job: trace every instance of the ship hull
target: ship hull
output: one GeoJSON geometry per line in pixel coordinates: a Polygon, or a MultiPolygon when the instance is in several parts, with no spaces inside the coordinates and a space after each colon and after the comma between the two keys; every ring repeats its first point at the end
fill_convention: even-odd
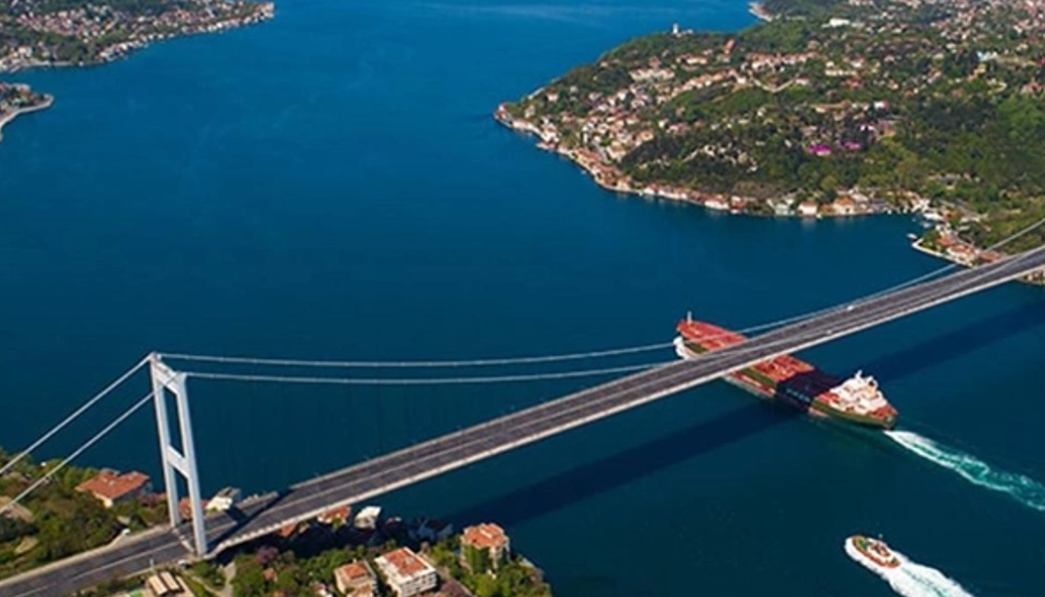
{"type": "MultiPolygon", "coordinates": [[[[783,387],[753,369],[747,368],[723,377],[723,381],[763,399],[779,401],[813,416],[834,419],[850,424],[876,429],[892,429],[896,422],[896,418],[878,418],[850,413],[833,408],[802,391],[789,387],[783,387]]],[[[698,358],[707,350],[678,336],[674,342],[676,355],[684,359],[698,358]]]]}
{"type": "Polygon", "coordinates": [[[813,408],[829,417],[841,420],[858,425],[871,428],[889,430],[894,428],[896,424],[896,418],[887,418],[883,419],[858,415],[834,409],[818,401],[811,404],[813,408]]]}
{"type": "Polygon", "coordinates": [[[845,543],[845,550],[850,557],[865,567],[878,573],[887,572],[898,568],[900,564],[899,560],[894,559],[888,562],[879,561],[878,559],[873,557],[858,546],[857,541],[855,537],[848,537],[845,543]]]}

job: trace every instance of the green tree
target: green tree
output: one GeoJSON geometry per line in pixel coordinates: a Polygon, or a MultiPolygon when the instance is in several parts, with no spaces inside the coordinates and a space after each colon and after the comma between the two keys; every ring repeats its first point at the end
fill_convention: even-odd
{"type": "Polygon", "coordinates": [[[247,555],[235,557],[236,574],[232,582],[233,593],[234,597],[264,597],[267,593],[269,584],[264,575],[264,569],[255,558],[247,555]]]}

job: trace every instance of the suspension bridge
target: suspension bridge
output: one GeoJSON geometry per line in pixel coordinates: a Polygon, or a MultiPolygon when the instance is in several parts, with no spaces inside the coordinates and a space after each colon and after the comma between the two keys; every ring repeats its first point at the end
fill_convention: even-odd
{"type": "MultiPolygon", "coordinates": [[[[150,368],[153,390],[67,458],[59,467],[65,465],[138,409],[154,403],[171,525],[128,538],[116,546],[98,549],[1,582],[0,597],[31,597],[69,594],[105,580],[147,570],[150,566],[172,563],[185,558],[208,558],[294,523],[309,520],[333,508],[359,502],[683,391],[778,355],[804,350],[1016,279],[1045,269],[1045,246],[978,267],[941,275],[944,270],[842,305],[765,326],[770,331],[695,359],[654,366],[627,367],[554,374],[559,376],[607,374],[642,368],[640,372],[387,454],[234,506],[229,511],[207,515],[203,511],[186,382],[189,378],[311,384],[390,383],[394,380],[245,374],[175,369],[172,361],[306,366],[368,366],[364,363],[327,362],[152,354],[18,455],[24,457],[143,366],[150,368]],[[178,505],[177,475],[185,478],[192,510],[191,521],[183,522],[178,505]],[[173,444],[168,394],[173,395],[180,447],[173,444]]],[[[415,366],[445,366],[528,362],[643,351],[651,346],[582,355],[460,362],[444,361],[411,364],[415,366]]],[[[515,379],[519,376],[399,380],[396,383],[471,383],[515,379]]],[[[3,509],[17,503],[47,478],[33,484],[3,509]]]]}

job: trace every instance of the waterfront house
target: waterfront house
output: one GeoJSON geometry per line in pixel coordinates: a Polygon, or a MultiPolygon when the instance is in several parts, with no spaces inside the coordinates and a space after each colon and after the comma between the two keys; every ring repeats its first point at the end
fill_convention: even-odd
{"type": "MultiPolygon", "coordinates": [[[[189,496],[184,496],[179,501],[178,505],[180,514],[182,519],[187,521],[192,519],[193,516],[192,511],[191,501],[189,496]]],[[[205,511],[209,510],[209,500],[202,500],[201,506],[205,511]]]]}
{"type": "Polygon", "coordinates": [[[954,243],[945,250],[946,255],[954,261],[964,265],[970,265],[978,258],[978,251],[973,247],[964,243],[954,243]]]}
{"type": "Polygon", "coordinates": [[[95,476],[77,486],[78,491],[91,493],[96,499],[101,501],[106,508],[111,508],[116,504],[142,496],[151,491],[151,485],[149,476],[136,471],[121,474],[116,471],[105,469],[95,476]]]}
{"type": "Polygon", "coordinates": [[[800,216],[807,217],[814,217],[818,215],[818,206],[816,202],[810,201],[802,201],[798,207],[798,212],[800,216]]]}
{"type": "Polygon", "coordinates": [[[705,207],[709,209],[716,210],[725,210],[729,209],[729,205],[723,198],[716,196],[707,199],[704,203],[705,207]]]}
{"type": "Polygon", "coordinates": [[[205,502],[205,509],[208,511],[226,511],[242,498],[242,493],[240,489],[233,487],[225,487],[217,492],[213,498],[205,502]]]}
{"type": "Polygon", "coordinates": [[[386,582],[397,597],[412,597],[434,589],[437,584],[437,574],[436,569],[408,548],[404,547],[387,553],[375,559],[375,563],[382,574],[386,582]]]}
{"type": "Polygon", "coordinates": [[[858,212],[858,207],[856,202],[850,197],[843,196],[836,199],[832,204],[832,209],[836,215],[841,215],[845,216],[856,215],[858,212]]]}
{"type": "Polygon", "coordinates": [[[335,584],[339,592],[347,597],[372,597],[377,594],[377,586],[376,577],[373,571],[365,561],[357,561],[334,569],[335,584]]]}
{"type": "Polygon", "coordinates": [[[475,573],[482,572],[489,568],[497,569],[500,563],[506,559],[510,552],[510,541],[504,531],[499,525],[492,523],[484,523],[465,528],[461,538],[461,565],[475,573]]]}
{"type": "Polygon", "coordinates": [[[351,506],[346,505],[341,507],[335,508],[327,511],[316,518],[322,524],[339,526],[347,522],[351,516],[351,506]]]}
{"type": "Polygon", "coordinates": [[[356,529],[372,530],[376,529],[381,513],[381,508],[377,506],[366,506],[359,511],[354,520],[354,525],[356,529]]]}

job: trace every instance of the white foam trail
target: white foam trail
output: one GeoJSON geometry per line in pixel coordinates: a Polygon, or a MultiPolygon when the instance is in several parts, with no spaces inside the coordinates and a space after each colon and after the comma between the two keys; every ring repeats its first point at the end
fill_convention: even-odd
{"type": "Polygon", "coordinates": [[[952,471],[974,484],[995,491],[1005,493],[1023,505],[1040,511],[1045,512],[1045,486],[1035,480],[1024,475],[994,469],[986,463],[971,455],[929,439],[911,431],[886,431],[886,435],[912,452],[952,471]]]}
{"type": "Polygon", "coordinates": [[[936,569],[916,563],[897,551],[890,550],[901,563],[898,567],[890,569],[877,566],[871,563],[855,549],[850,540],[846,540],[845,549],[850,557],[888,582],[895,592],[905,597],[975,597],[956,582],[936,569]]]}

